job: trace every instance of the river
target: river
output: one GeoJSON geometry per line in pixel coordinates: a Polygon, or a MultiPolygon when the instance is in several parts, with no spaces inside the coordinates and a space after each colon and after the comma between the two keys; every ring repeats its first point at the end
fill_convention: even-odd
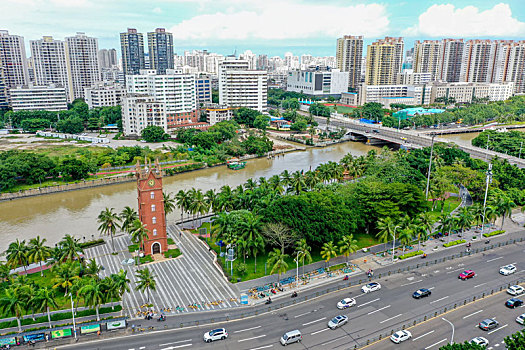
{"type": "MultiPolygon", "coordinates": [[[[0,251],[4,251],[10,242],[18,239],[27,241],[38,235],[47,239],[47,245],[54,245],[66,234],[71,234],[81,239],[87,240],[98,237],[96,217],[106,207],[114,208],[119,213],[126,205],[137,209],[137,195],[135,182],[26,198],[0,203],[0,251]]],[[[305,151],[293,152],[272,160],[261,158],[248,161],[246,168],[238,171],[232,171],[223,166],[186,173],[164,178],[164,191],[175,193],[181,189],[199,188],[205,191],[211,188],[219,189],[223,185],[237,186],[250,178],[268,177],[285,171],[308,170],[328,161],[338,161],[348,153],[358,156],[378,148],[357,142],[347,142],[323,148],[311,148],[305,151]]],[[[181,217],[178,207],[167,219],[175,220],[181,217]]]]}

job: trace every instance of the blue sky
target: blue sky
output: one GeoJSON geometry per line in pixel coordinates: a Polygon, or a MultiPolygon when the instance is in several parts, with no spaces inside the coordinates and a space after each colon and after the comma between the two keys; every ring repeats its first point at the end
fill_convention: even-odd
{"type": "Polygon", "coordinates": [[[385,0],[381,1],[363,0],[359,1],[349,0],[150,0],[0,0],[0,28],[25,37],[26,41],[48,35],[61,39],[80,31],[99,38],[99,48],[119,48],[118,34],[129,27],[136,28],[144,33],[158,27],[165,27],[174,34],[175,50],[179,54],[186,50],[206,48],[211,51],[227,54],[250,49],[254,52],[281,56],[289,50],[297,55],[308,53],[315,55],[335,55],[335,39],[345,34],[364,35],[367,43],[386,35],[405,37],[405,47],[413,47],[413,40],[426,38],[433,39],[447,37],[525,39],[525,0],[443,0],[385,0]]]}

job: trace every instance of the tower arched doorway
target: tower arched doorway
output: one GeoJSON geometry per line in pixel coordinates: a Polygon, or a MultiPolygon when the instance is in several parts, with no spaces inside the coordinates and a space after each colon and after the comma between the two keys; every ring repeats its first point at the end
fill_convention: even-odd
{"type": "Polygon", "coordinates": [[[161,247],[160,243],[156,242],[152,244],[152,254],[160,254],[161,252],[161,247]]]}

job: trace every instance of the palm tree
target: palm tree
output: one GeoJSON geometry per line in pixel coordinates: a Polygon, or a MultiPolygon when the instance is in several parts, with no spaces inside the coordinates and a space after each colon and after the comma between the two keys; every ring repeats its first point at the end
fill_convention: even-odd
{"type": "Polygon", "coordinates": [[[39,262],[41,275],[43,278],[42,262],[47,260],[51,255],[51,249],[43,244],[48,240],[44,239],[40,239],[39,235],[37,237],[30,240],[28,250],[28,261],[34,263],[39,262]]]}
{"type": "Polygon", "coordinates": [[[56,296],[54,290],[46,287],[39,288],[34,297],[33,301],[36,307],[39,312],[46,312],[48,317],[49,328],[52,328],[51,322],[50,311],[50,307],[58,308],[56,301],[56,296]]]}
{"type": "Polygon", "coordinates": [[[135,276],[137,278],[136,287],[135,289],[142,292],[147,291],[147,301],[149,304],[150,296],[150,290],[155,292],[156,288],[156,277],[147,267],[141,270],[138,270],[135,276]]]}
{"type": "Polygon", "coordinates": [[[299,195],[306,187],[305,179],[302,173],[298,171],[297,171],[292,174],[292,177],[290,183],[290,187],[294,190],[296,195],[299,195]]]}
{"type": "Polygon", "coordinates": [[[163,192],[164,209],[165,217],[166,220],[167,215],[173,212],[176,206],[176,198],[174,197],[172,197],[172,193],[167,193],[167,194],[163,192]]]}
{"type": "Polygon", "coordinates": [[[83,253],[83,249],[80,243],[79,239],[77,239],[68,234],[66,234],[62,240],[58,244],[62,252],[61,260],[72,261],[80,258],[80,254],[83,253]]]}
{"type": "Polygon", "coordinates": [[[18,239],[14,242],[10,243],[8,248],[5,253],[6,253],[7,264],[12,268],[16,268],[18,266],[23,266],[25,272],[27,275],[27,267],[26,267],[28,260],[28,248],[25,243],[25,240],[19,241],[18,239]]]}
{"type": "Polygon", "coordinates": [[[512,213],[512,211],[516,206],[516,205],[512,199],[505,195],[500,195],[495,202],[494,205],[496,208],[497,213],[502,217],[501,229],[503,228],[504,224],[505,217],[510,217],[512,213]]]}
{"type": "Polygon", "coordinates": [[[121,294],[112,276],[106,276],[105,278],[99,281],[102,285],[102,289],[105,291],[106,295],[106,302],[111,300],[111,304],[113,311],[115,306],[114,304],[114,300],[118,300],[121,298],[121,294]]]}
{"type": "Polygon", "coordinates": [[[116,274],[112,274],[111,277],[121,297],[126,292],[130,293],[130,289],[129,284],[130,284],[130,280],[127,276],[127,271],[120,269],[118,273],[116,274]]]}
{"type": "MultiPolygon", "coordinates": [[[[385,243],[385,251],[387,251],[387,247],[386,245],[394,235],[396,225],[393,218],[389,217],[385,217],[378,220],[377,227],[379,231],[378,232],[376,236],[381,243],[385,243]]],[[[394,254],[394,252],[391,253],[394,254]]]]}
{"type": "Polygon", "coordinates": [[[181,213],[181,230],[183,227],[183,218],[184,212],[188,210],[187,206],[188,202],[188,193],[181,189],[177,193],[175,197],[177,205],[180,209],[181,213]]]}
{"type": "Polygon", "coordinates": [[[18,332],[20,333],[22,332],[21,325],[21,321],[22,315],[26,307],[23,296],[19,293],[18,293],[16,289],[12,287],[9,287],[4,290],[4,294],[0,298],[0,309],[4,315],[14,314],[17,320],[18,328],[18,332]]]}
{"type": "Polygon", "coordinates": [[[99,307],[106,302],[107,298],[107,290],[102,282],[94,279],[91,279],[88,283],[83,286],[79,291],[79,295],[82,295],[86,305],[96,309],[96,313],[97,321],[100,321],[99,311],[99,307]]]}
{"type": "Polygon", "coordinates": [[[80,271],[80,265],[76,262],[67,262],[62,264],[56,265],[54,266],[52,271],[55,276],[52,280],[54,284],[53,288],[61,288],[65,290],[64,296],[68,295],[68,291],[75,281],[80,279],[79,275],[80,271]]]}
{"type": "Polygon", "coordinates": [[[138,219],[136,219],[133,223],[131,231],[131,241],[134,243],[139,245],[140,249],[144,252],[145,249],[144,244],[145,240],[149,238],[149,231],[143,223],[138,219]]]}
{"type": "Polygon", "coordinates": [[[196,214],[200,214],[202,219],[202,215],[206,214],[209,211],[210,207],[204,196],[204,195],[200,189],[194,193],[192,204],[190,207],[194,215],[196,214]]]}
{"type": "Polygon", "coordinates": [[[290,186],[291,180],[292,179],[290,173],[289,174],[288,170],[284,170],[280,175],[281,180],[281,184],[282,186],[287,188],[290,186]]]}
{"type": "Polygon", "coordinates": [[[329,262],[331,258],[333,258],[337,256],[337,246],[334,245],[333,241],[329,241],[324,243],[321,250],[321,256],[329,266],[329,262]]]}
{"type": "Polygon", "coordinates": [[[342,237],[341,241],[338,242],[340,253],[342,253],[346,258],[346,264],[348,267],[348,259],[349,255],[354,253],[359,249],[357,243],[357,241],[353,239],[353,235],[349,234],[342,237]]]}
{"type": "Polygon", "coordinates": [[[207,204],[208,208],[213,212],[215,212],[219,211],[219,206],[218,195],[215,191],[214,189],[210,189],[205,192],[205,197],[207,204]]]}
{"type": "Polygon", "coordinates": [[[471,211],[467,208],[469,207],[460,207],[458,211],[458,217],[457,215],[458,221],[458,225],[459,229],[463,232],[471,227],[473,221],[473,217],[471,211]]]}
{"type": "Polygon", "coordinates": [[[302,263],[302,273],[304,277],[304,269],[305,261],[306,259],[307,263],[311,263],[313,259],[312,258],[310,251],[311,253],[311,248],[307,243],[306,239],[303,238],[296,242],[296,249],[297,257],[302,263]]]}
{"type": "Polygon", "coordinates": [[[451,228],[452,228],[452,221],[453,219],[450,214],[447,213],[443,213],[439,218],[440,224],[439,222],[438,229],[442,232],[443,236],[448,234],[447,242],[449,240],[451,228]]]}
{"type": "Polygon", "coordinates": [[[274,175],[268,180],[271,189],[280,194],[284,193],[284,189],[280,178],[279,175],[274,175]]]}
{"type": "Polygon", "coordinates": [[[107,235],[111,237],[112,245],[112,250],[115,251],[113,237],[116,232],[117,228],[119,228],[119,224],[120,220],[119,216],[114,212],[114,208],[106,208],[98,215],[97,221],[100,225],[99,224],[98,231],[102,234],[107,235]]]}
{"type": "Polygon", "coordinates": [[[281,250],[277,248],[275,248],[268,254],[268,258],[267,263],[272,266],[272,268],[270,272],[270,274],[278,273],[278,284],[280,281],[280,276],[281,274],[286,272],[288,267],[288,265],[286,262],[286,258],[288,258],[288,255],[281,252],[281,250]]]}
{"type": "Polygon", "coordinates": [[[137,212],[132,208],[126,205],[119,215],[119,219],[121,220],[121,230],[129,234],[132,227],[132,223],[137,219],[139,218],[137,212]]]}
{"type": "Polygon", "coordinates": [[[413,236],[413,231],[412,226],[414,225],[409,225],[409,226],[402,228],[399,232],[399,236],[398,238],[401,244],[403,244],[403,252],[405,251],[406,245],[410,244],[412,240],[413,236]]]}
{"type": "Polygon", "coordinates": [[[84,272],[85,275],[97,280],[99,279],[99,275],[98,275],[102,268],[100,265],[98,265],[95,259],[90,259],[88,265],[87,263],[84,272]]]}
{"type": "Polygon", "coordinates": [[[9,266],[6,262],[0,262],[0,282],[9,282],[11,278],[10,270],[11,270],[9,266]]]}
{"type": "Polygon", "coordinates": [[[257,271],[257,256],[258,252],[263,251],[266,245],[264,239],[262,235],[258,235],[253,237],[255,238],[250,242],[249,247],[253,256],[254,256],[254,273],[258,272],[257,271]]]}
{"type": "Polygon", "coordinates": [[[197,194],[197,190],[194,188],[190,188],[192,189],[188,190],[188,203],[187,210],[188,208],[188,213],[191,213],[193,216],[192,225],[194,229],[195,227],[195,215],[197,212],[195,209],[195,201],[197,194]]]}
{"type": "Polygon", "coordinates": [[[222,212],[212,218],[212,223],[213,223],[211,235],[215,238],[216,241],[221,240],[225,241],[230,244],[234,239],[234,234],[230,215],[228,213],[222,212]]]}

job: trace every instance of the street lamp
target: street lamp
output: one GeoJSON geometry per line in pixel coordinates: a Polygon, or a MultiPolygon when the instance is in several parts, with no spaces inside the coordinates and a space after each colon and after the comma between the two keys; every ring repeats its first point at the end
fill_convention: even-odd
{"type": "Polygon", "coordinates": [[[486,175],[486,186],[484,199],[483,210],[483,217],[482,221],[481,236],[483,233],[485,221],[486,207],[489,183],[491,182],[492,178],[492,165],[490,162],[488,168],[486,175]]]}
{"type": "Polygon", "coordinates": [[[298,255],[299,257],[299,252],[297,252],[297,255],[295,259],[294,260],[296,263],[296,287],[297,289],[299,285],[298,282],[298,274],[299,260],[298,255]]]}
{"type": "Polygon", "coordinates": [[[426,194],[425,192],[426,197],[426,200],[428,200],[429,188],[430,177],[431,171],[432,159],[433,151],[434,139],[436,135],[437,134],[433,133],[432,134],[431,152],[430,154],[429,165],[427,177],[426,194]]]}
{"type": "Polygon", "coordinates": [[[454,344],[453,340],[454,338],[455,327],[454,327],[453,323],[448,320],[444,318],[441,319],[443,320],[450,324],[452,328],[452,334],[450,344],[454,344]]]}
{"type": "Polygon", "coordinates": [[[77,340],[77,333],[75,319],[74,305],[72,295],[72,293],[69,293],[70,297],[71,305],[71,309],[73,321],[73,328],[75,340],[77,340]]]}
{"type": "Polygon", "coordinates": [[[396,229],[400,227],[401,226],[395,226],[393,236],[393,240],[392,257],[392,263],[394,263],[394,259],[395,255],[394,253],[395,247],[395,237],[396,229]]]}

